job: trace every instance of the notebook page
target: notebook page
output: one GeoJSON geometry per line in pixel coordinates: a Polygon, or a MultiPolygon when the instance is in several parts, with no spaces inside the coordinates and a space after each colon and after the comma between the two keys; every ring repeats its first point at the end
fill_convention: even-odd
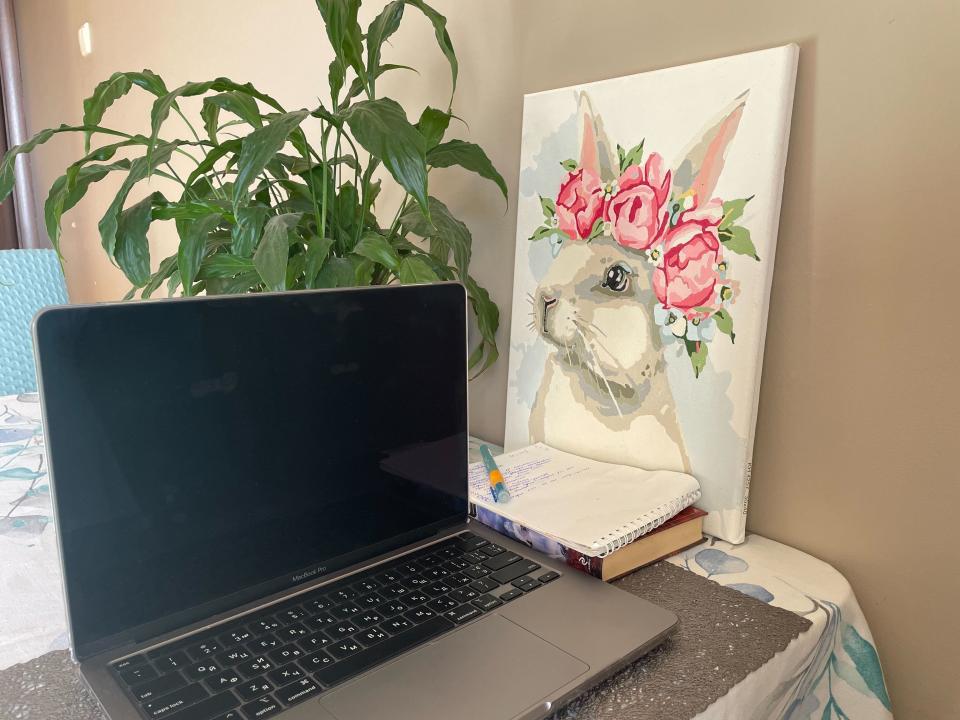
{"type": "Polygon", "coordinates": [[[598,462],[560,451],[540,443],[495,458],[513,499],[508,503],[498,504],[491,499],[487,474],[482,463],[471,464],[469,479],[471,501],[588,555],[600,554],[608,542],[628,534],[640,524],[666,519],[694,501],[699,493],[699,485],[691,475],[670,471],[648,471],[631,467],[598,462]]]}

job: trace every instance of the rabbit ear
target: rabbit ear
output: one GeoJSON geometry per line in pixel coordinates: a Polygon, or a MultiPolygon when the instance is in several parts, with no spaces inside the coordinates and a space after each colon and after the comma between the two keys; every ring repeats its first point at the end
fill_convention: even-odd
{"type": "Polygon", "coordinates": [[[692,142],[674,173],[674,186],[680,194],[691,190],[695,202],[706,202],[711,199],[724,165],[726,152],[737,131],[749,93],[748,89],[739,96],[692,142]]]}
{"type": "Polygon", "coordinates": [[[615,179],[618,175],[613,148],[608,139],[604,130],[602,119],[594,113],[589,97],[585,92],[579,92],[578,97],[578,127],[581,140],[580,151],[580,167],[584,168],[601,178],[610,180],[615,179]]]}

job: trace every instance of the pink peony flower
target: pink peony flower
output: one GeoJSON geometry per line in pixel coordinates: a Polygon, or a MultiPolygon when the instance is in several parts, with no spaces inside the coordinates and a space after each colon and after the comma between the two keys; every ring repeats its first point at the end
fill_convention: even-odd
{"type": "Polygon", "coordinates": [[[637,165],[632,165],[625,170],[617,181],[618,189],[607,205],[605,211],[605,220],[611,224],[611,234],[618,243],[626,247],[639,250],[646,250],[658,240],[666,227],[667,217],[664,208],[669,192],[671,175],[669,171],[664,172],[663,158],[655,152],[648,157],[644,169],[637,165]]]}
{"type": "Polygon", "coordinates": [[[722,218],[722,204],[715,200],[700,208],[693,208],[681,214],[678,224],[667,232],[664,242],[662,263],[653,270],[653,289],[660,303],[683,311],[688,319],[698,316],[693,308],[713,305],[715,287],[721,277],[717,266],[722,257],[717,228],[722,218]]]}
{"type": "Polygon", "coordinates": [[[582,167],[573,172],[569,172],[567,180],[561,185],[555,204],[559,230],[573,239],[587,239],[596,221],[602,215],[604,199],[599,177],[594,173],[582,167]]]}

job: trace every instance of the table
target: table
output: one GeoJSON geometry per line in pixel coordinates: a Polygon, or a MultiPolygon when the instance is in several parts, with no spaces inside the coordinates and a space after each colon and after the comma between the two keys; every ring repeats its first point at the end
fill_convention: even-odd
{"type": "MultiPolygon", "coordinates": [[[[688,572],[698,575],[736,592],[810,621],[809,629],[783,644],[782,648],[694,717],[698,720],[789,718],[850,718],[854,720],[880,720],[892,717],[879,661],[866,620],[847,581],[829,565],[792,548],[752,534],[739,546],[712,539],[669,560],[679,574],[663,565],[649,569],[645,577],[666,577],[678,588],[688,572]]],[[[59,560],[45,465],[38,398],[31,394],[0,398],[0,509],[0,551],[0,670],[43,656],[68,673],[70,665],[61,654],[47,655],[68,645],[60,585],[59,560]]],[[[639,674],[635,685],[609,683],[558,715],[563,718],[644,717],[637,703],[631,710],[623,709],[631,704],[624,690],[641,695],[645,687],[639,674]]],[[[660,590],[662,603],[668,605],[672,598],[660,590]]],[[[637,577],[624,579],[626,585],[637,582],[637,577]]],[[[751,601],[742,603],[745,608],[757,605],[751,601]]],[[[19,714],[23,717],[42,717],[35,714],[19,714]]],[[[724,671],[719,660],[715,672],[724,671]]],[[[680,679],[677,692],[685,692],[680,679]]],[[[0,696],[0,716],[5,713],[0,696]]],[[[731,653],[737,652],[731,640],[731,653]]]]}

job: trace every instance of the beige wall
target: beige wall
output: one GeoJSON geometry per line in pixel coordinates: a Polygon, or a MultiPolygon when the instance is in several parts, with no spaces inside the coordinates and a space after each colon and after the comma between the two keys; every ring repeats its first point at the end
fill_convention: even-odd
{"type": "MultiPolygon", "coordinates": [[[[949,551],[960,494],[957,451],[958,411],[956,292],[960,262],[960,239],[951,211],[960,206],[958,119],[960,115],[960,3],[928,0],[762,1],[655,3],[626,0],[440,0],[463,67],[456,109],[471,125],[461,133],[485,147],[516,190],[521,94],[796,41],[802,46],[771,311],[751,499],[750,529],[801,548],[834,564],[851,581],[875,634],[898,717],[921,720],[960,717],[960,621],[954,607],[960,598],[960,565],[949,551]]],[[[79,118],[81,97],[112,70],[151,67],[173,83],[221,74],[258,83],[289,105],[309,104],[324,82],[329,53],[310,0],[250,0],[149,3],[142,0],[18,0],[17,5],[31,128],[79,118]],[[93,24],[95,53],[82,60],[76,49],[76,28],[86,19],[93,24]]],[[[439,195],[469,223],[475,235],[474,274],[488,286],[504,314],[500,348],[507,351],[514,237],[514,205],[507,211],[488,185],[448,170],[433,181],[439,195]]],[[[117,298],[127,287],[99,250],[95,225],[110,196],[106,186],[66,220],[64,244],[71,295],[78,300],[117,298]]],[[[412,115],[426,102],[442,103],[449,79],[426,25],[419,18],[404,26],[389,52],[395,61],[417,65],[423,75],[396,77],[383,89],[403,99],[412,115]]],[[[471,387],[473,431],[494,439],[502,438],[507,368],[503,361],[471,387]]],[[[35,161],[39,188],[46,188],[79,147],[63,141],[35,161]]],[[[135,126],[135,117],[119,112],[120,126],[135,126]]]]}

